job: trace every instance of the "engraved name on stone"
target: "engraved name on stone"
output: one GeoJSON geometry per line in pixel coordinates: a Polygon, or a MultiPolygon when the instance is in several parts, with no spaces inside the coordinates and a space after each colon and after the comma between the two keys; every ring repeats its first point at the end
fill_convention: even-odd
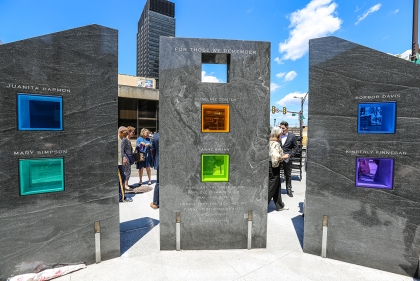
{"type": "Polygon", "coordinates": [[[400,98],[400,94],[389,95],[383,94],[382,95],[378,95],[364,96],[356,96],[355,99],[357,100],[361,100],[378,99],[387,99],[385,98],[391,99],[396,98],[400,98]]]}
{"type": "Polygon", "coordinates": [[[195,98],[195,101],[198,102],[234,102],[238,100],[235,98],[195,98]]]}
{"type": "Polygon", "coordinates": [[[359,154],[366,154],[383,155],[408,155],[407,152],[401,151],[397,151],[379,150],[346,150],[345,153],[348,154],[356,155],[359,154]]]}
{"type": "Polygon", "coordinates": [[[27,150],[25,151],[14,151],[13,154],[15,156],[20,156],[39,155],[52,155],[63,154],[67,154],[67,150],[41,150],[35,151],[31,150],[27,150]]]}
{"type": "Polygon", "coordinates": [[[51,87],[36,86],[30,85],[11,84],[9,83],[10,84],[6,84],[6,88],[7,88],[23,90],[45,91],[50,92],[69,93],[71,92],[70,89],[65,88],[51,87]]]}
{"type": "Polygon", "coordinates": [[[201,147],[200,148],[200,152],[229,152],[229,148],[220,148],[222,147],[217,148],[201,147]]]}
{"type": "Polygon", "coordinates": [[[185,52],[189,51],[192,52],[211,53],[224,53],[237,54],[241,54],[254,55],[258,53],[254,50],[238,50],[232,49],[218,48],[194,47],[188,47],[190,48],[182,47],[175,47],[174,50],[178,52],[185,52]]]}

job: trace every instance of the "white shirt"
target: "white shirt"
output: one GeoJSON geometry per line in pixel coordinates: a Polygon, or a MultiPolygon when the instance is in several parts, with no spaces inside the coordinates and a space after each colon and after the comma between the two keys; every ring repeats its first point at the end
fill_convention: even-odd
{"type": "Polygon", "coordinates": [[[282,134],[281,137],[281,142],[283,146],[287,138],[288,134],[288,133],[285,135],[282,134]]]}

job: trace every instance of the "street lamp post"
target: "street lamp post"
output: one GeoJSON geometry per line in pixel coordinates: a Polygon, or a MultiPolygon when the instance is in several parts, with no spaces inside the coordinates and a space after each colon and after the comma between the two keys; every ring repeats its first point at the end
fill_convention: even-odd
{"type": "Polygon", "coordinates": [[[299,112],[300,132],[301,140],[303,140],[303,106],[306,99],[308,93],[306,93],[304,97],[293,96],[295,97],[293,98],[297,98],[301,99],[301,110],[299,112]]]}
{"type": "Polygon", "coordinates": [[[274,119],[274,128],[276,125],[276,119],[274,119]]]}

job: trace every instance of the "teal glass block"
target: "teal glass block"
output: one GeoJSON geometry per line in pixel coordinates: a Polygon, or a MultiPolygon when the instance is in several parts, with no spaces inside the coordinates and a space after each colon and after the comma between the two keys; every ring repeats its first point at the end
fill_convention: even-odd
{"type": "Polygon", "coordinates": [[[28,195],[52,192],[64,191],[64,158],[38,158],[36,159],[19,159],[19,164],[20,195],[28,195]]]}
{"type": "Polygon", "coordinates": [[[229,154],[202,154],[202,182],[229,182],[229,154]]]}

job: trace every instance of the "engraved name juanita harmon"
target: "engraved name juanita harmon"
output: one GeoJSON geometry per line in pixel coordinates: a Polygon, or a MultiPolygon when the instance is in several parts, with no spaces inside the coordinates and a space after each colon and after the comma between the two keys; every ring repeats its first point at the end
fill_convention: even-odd
{"type": "Polygon", "coordinates": [[[70,89],[63,88],[49,87],[41,87],[29,85],[10,84],[8,84],[7,83],[6,88],[18,89],[23,90],[45,91],[53,92],[70,93],[70,89]]]}

